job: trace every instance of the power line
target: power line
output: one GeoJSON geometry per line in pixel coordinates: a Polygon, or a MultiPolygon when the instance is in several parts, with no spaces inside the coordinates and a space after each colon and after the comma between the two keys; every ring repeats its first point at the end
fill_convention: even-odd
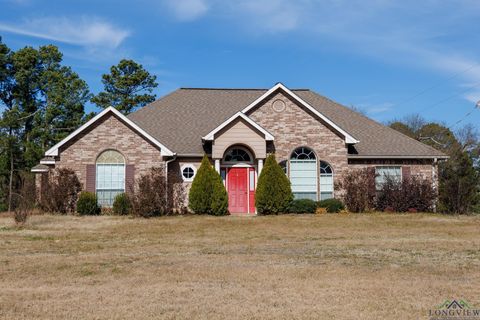
{"type": "Polygon", "coordinates": [[[460,95],[465,93],[478,87],[480,87],[480,83],[477,83],[465,89],[452,95],[447,97],[426,107],[419,111],[419,112],[423,112],[432,108],[436,106],[452,99],[460,95]]]}
{"type": "Polygon", "coordinates": [[[391,107],[396,107],[401,106],[408,102],[409,102],[431,90],[440,86],[444,83],[457,77],[460,75],[465,73],[480,65],[480,62],[476,62],[471,65],[465,69],[456,73],[453,74],[445,80],[440,81],[433,85],[405,99],[396,104],[395,104],[391,107]]]}
{"type": "Polygon", "coordinates": [[[451,130],[466,119],[476,110],[480,109],[480,101],[476,103],[473,109],[472,109],[465,114],[464,117],[457,121],[452,125],[448,128],[451,130]]]}

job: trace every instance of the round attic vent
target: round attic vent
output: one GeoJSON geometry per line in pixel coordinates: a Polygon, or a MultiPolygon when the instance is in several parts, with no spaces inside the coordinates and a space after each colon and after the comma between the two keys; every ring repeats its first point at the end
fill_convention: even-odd
{"type": "Polygon", "coordinates": [[[272,105],[273,110],[277,112],[281,112],[285,110],[286,106],[285,102],[279,99],[277,100],[275,100],[272,105]]]}

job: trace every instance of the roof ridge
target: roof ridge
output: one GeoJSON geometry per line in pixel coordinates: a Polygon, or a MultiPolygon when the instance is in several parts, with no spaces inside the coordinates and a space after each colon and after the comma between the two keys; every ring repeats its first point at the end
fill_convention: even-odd
{"type": "MultiPolygon", "coordinates": [[[[267,91],[270,89],[264,88],[225,88],[205,87],[180,87],[179,90],[216,90],[235,91],[267,91]]],[[[295,89],[289,89],[292,91],[311,91],[310,89],[306,88],[299,88],[295,89]]]]}

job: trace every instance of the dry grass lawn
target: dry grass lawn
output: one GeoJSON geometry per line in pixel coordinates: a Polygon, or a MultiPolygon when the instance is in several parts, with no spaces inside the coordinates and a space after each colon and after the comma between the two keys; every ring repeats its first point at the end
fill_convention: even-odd
{"type": "Polygon", "coordinates": [[[320,319],[427,319],[429,309],[449,298],[463,298],[476,307],[480,307],[480,217],[451,217],[415,214],[403,215],[374,214],[370,215],[294,215],[263,217],[226,217],[220,218],[201,216],[168,217],[147,220],[118,217],[33,216],[23,230],[15,230],[11,218],[0,216],[0,319],[320,319]]]}

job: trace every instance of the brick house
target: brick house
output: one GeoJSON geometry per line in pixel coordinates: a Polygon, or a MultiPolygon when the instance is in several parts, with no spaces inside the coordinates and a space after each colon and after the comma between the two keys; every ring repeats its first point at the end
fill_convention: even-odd
{"type": "Polygon", "coordinates": [[[32,170],[40,181],[44,173],[54,168],[70,168],[75,170],[85,190],[96,192],[100,203],[105,206],[111,206],[114,196],[120,192],[128,191],[126,187],[151,167],[163,167],[166,173],[178,175],[188,189],[196,173],[203,155],[207,154],[223,179],[229,195],[229,209],[231,213],[255,214],[255,191],[257,178],[262,169],[264,160],[269,153],[274,153],[290,179],[295,197],[319,200],[334,197],[342,191],[335,189],[335,182],[348,169],[371,167],[376,169],[378,184],[386,174],[399,178],[414,175],[431,180],[435,187],[437,183],[437,161],[448,158],[445,154],[328,99],[310,90],[290,90],[280,83],[268,90],[252,89],[205,89],[181,88],[127,116],[123,115],[114,108],[107,108],[46,152],[44,159],[32,170]]]}

